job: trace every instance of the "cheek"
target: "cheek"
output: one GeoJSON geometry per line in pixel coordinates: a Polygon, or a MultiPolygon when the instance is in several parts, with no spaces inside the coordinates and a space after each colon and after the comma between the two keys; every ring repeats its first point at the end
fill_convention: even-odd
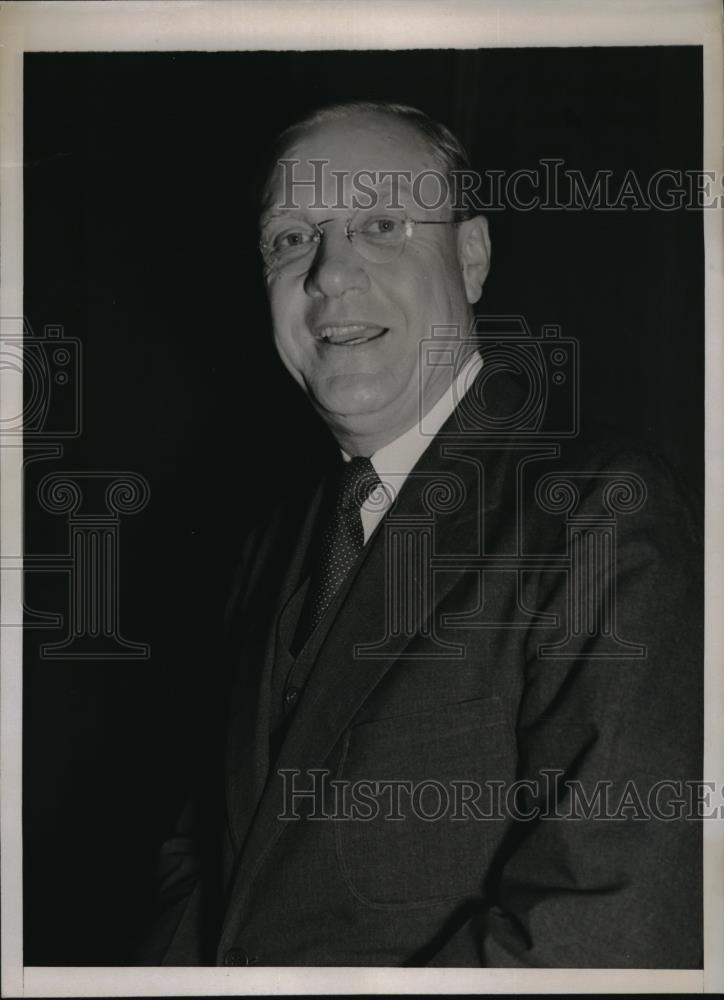
{"type": "Polygon", "coordinates": [[[456,300],[459,291],[462,287],[462,277],[456,261],[452,262],[449,253],[437,252],[426,264],[424,282],[425,292],[428,299],[439,302],[451,302],[456,300]]]}
{"type": "Polygon", "coordinates": [[[385,304],[388,319],[396,326],[409,329],[418,324],[420,317],[425,311],[425,302],[428,296],[430,277],[433,272],[416,260],[405,261],[405,266],[400,262],[394,270],[388,265],[386,271],[378,276],[375,283],[376,297],[385,304]]]}
{"type": "Polygon", "coordinates": [[[437,324],[443,325],[452,322],[456,313],[453,283],[457,280],[455,275],[449,275],[444,258],[440,255],[433,253],[415,261],[415,266],[396,276],[394,280],[386,280],[385,285],[389,300],[395,303],[402,318],[405,339],[408,344],[432,336],[433,327],[437,324]]]}
{"type": "Polygon", "coordinates": [[[269,300],[274,339],[278,349],[283,355],[293,357],[299,352],[299,338],[297,329],[300,323],[300,308],[295,305],[295,297],[293,293],[271,286],[269,290],[269,300]]]}
{"type": "MultiPolygon", "coordinates": [[[[460,271],[447,248],[435,246],[409,247],[412,252],[406,274],[400,279],[399,288],[405,288],[407,304],[406,311],[415,314],[427,310],[432,303],[448,303],[455,300],[461,281],[460,271]]],[[[430,316],[430,322],[444,322],[447,317],[444,312],[441,316],[430,316]]]]}

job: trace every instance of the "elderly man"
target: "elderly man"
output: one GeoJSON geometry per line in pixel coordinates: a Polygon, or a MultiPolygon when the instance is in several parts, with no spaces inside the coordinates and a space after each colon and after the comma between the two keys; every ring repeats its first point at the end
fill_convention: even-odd
{"type": "MultiPolygon", "coordinates": [[[[218,871],[195,866],[192,821],[164,846],[166,912],[153,961],[173,964],[695,967],[700,963],[700,830],[687,809],[687,784],[700,776],[700,634],[696,530],[667,473],[655,460],[610,449],[565,454],[526,417],[523,387],[505,372],[512,347],[499,337],[488,351],[471,333],[491,255],[486,221],[454,202],[454,172],[468,167],[463,150],[450,132],[413,108],[354,102],[319,112],[282,133],[264,189],[259,236],[277,351],[339,444],[339,464],[310,497],[289,495],[246,543],[227,613],[232,682],[226,752],[224,846],[218,871]]],[[[529,357],[548,358],[541,343],[529,357]]],[[[204,810],[196,824],[213,826],[204,810]]]]}

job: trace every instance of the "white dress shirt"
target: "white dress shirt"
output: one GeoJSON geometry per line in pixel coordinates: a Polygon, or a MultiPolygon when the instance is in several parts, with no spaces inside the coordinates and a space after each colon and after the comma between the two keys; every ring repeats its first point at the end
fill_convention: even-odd
{"type": "MultiPolygon", "coordinates": [[[[372,492],[360,511],[364,534],[364,542],[367,542],[374,530],[398,495],[406,479],[433,438],[453,412],[473,382],[483,364],[483,360],[477,350],[467,361],[454,381],[440,398],[423,417],[421,421],[372,455],[370,459],[381,481],[380,485],[372,492]]],[[[342,450],[342,457],[346,462],[350,461],[350,456],[342,450]]]]}

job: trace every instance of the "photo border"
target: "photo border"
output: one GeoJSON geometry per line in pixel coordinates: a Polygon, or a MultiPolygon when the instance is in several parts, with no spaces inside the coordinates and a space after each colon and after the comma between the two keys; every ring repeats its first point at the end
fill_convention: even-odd
{"type": "MultiPolygon", "coordinates": [[[[723,79],[721,10],[717,0],[545,0],[477,0],[366,2],[254,0],[137,3],[114,0],[62,2],[5,2],[0,10],[0,317],[16,317],[22,334],[23,186],[23,53],[33,51],[207,51],[454,48],[496,48],[673,45],[702,45],[704,70],[704,169],[722,175],[723,79]]],[[[452,969],[302,968],[207,969],[22,967],[22,629],[8,625],[22,619],[21,573],[3,570],[0,593],[0,694],[1,774],[2,994],[11,997],[310,994],[606,992],[666,993],[713,992],[724,988],[724,822],[721,818],[704,823],[705,970],[452,969]]],[[[724,352],[720,325],[724,316],[723,217],[721,208],[704,211],[706,362],[705,753],[704,778],[722,782],[724,753],[724,627],[723,420],[724,352]]],[[[4,442],[0,455],[0,552],[22,553],[22,446],[4,442]]],[[[0,414],[22,412],[21,383],[0,370],[0,414]]]]}

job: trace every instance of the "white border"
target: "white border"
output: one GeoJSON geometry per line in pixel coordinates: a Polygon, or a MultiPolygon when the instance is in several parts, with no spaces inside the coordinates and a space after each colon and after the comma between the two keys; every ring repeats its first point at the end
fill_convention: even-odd
{"type": "MultiPolygon", "coordinates": [[[[23,506],[22,483],[22,448],[18,440],[9,446],[0,439],[0,553],[4,557],[0,567],[0,795],[0,953],[2,964],[0,991],[3,995],[21,995],[22,979],[22,629],[8,624],[23,621],[21,573],[8,567],[5,557],[21,555],[23,506]]],[[[3,47],[0,58],[0,320],[4,332],[22,336],[23,295],[22,140],[22,56],[18,46],[5,37],[0,20],[0,37],[3,47]]],[[[22,413],[22,386],[18,378],[9,379],[5,370],[0,368],[0,411],[1,415],[22,413]]]]}
{"type": "Polygon", "coordinates": [[[21,42],[25,51],[61,50],[166,51],[198,50],[479,48],[492,47],[688,44],[716,46],[721,32],[718,0],[445,0],[245,0],[29,0],[3,3],[4,36],[21,42]]]}
{"type": "Polygon", "coordinates": [[[26,995],[34,997],[87,996],[124,996],[142,994],[152,996],[197,996],[207,994],[223,996],[263,995],[367,994],[384,993],[417,995],[431,993],[453,994],[502,993],[522,994],[546,992],[564,993],[701,993],[703,988],[702,971],[660,970],[419,969],[337,968],[204,969],[198,968],[148,969],[72,969],[28,968],[25,975],[26,995]]]}
{"type": "MultiPolygon", "coordinates": [[[[724,210],[704,211],[706,364],[705,371],[705,498],[706,510],[705,533],[705,723],[704,775],[707,780],[724,780],[724,576],[724,365],[724,341],[722,334],[724,305],[724,210]]],[[[704,988],[706,992],[724,992],[724,820],[720,815],[719,821],[704,821],[704,944],[705,966],[704,988]]],[[[720,8],[704,39],[704,144],[703,155],[704,169],[715,170],[721,178],[724,161],[724,70],[722,40],[722,16],[720,8]]]]}
{"type": "MultiPolygon", "coordinates": [[[[723,74],[720,3],[716,0],[429,0],[198,0],[191,2],[36,2],[0,4],[0,316],[22,317],[22,52],[50,50],[176,51],[285,49],[465,48],[551,46],[703,44],[705,96],[704,168],[722,174],[723,74]]],[[[724,832],[722,820],[705,822],[705,971],[657,970],[567,970],[233,969],[22,968],[21,709],[21,629],[1,627],[0,732],[2,759],[1,859],[2,909],[2,992],[3,996],[319,994],[344,993],[714,992],[724,988],[724,832]]],[[[720,669],[724,644],[724,531],[721,515],[724,475],[722,458],[724,365],[720,323],[724,315],[722,211],[705,211],[706,270],[707,546],[705,777],[721,781],[724,756],[724,678],[720,669]]],[[[22,527],[21,448],[4,446],[0,455],[0,548],[15,554],[22,527]]],[[[0,625],[21,619],[20,573],[6,570],[0,577],[0,625]]],[[[9,381],[0,370],[1,412],[20,413],[17,381],[9,381]]]]}

